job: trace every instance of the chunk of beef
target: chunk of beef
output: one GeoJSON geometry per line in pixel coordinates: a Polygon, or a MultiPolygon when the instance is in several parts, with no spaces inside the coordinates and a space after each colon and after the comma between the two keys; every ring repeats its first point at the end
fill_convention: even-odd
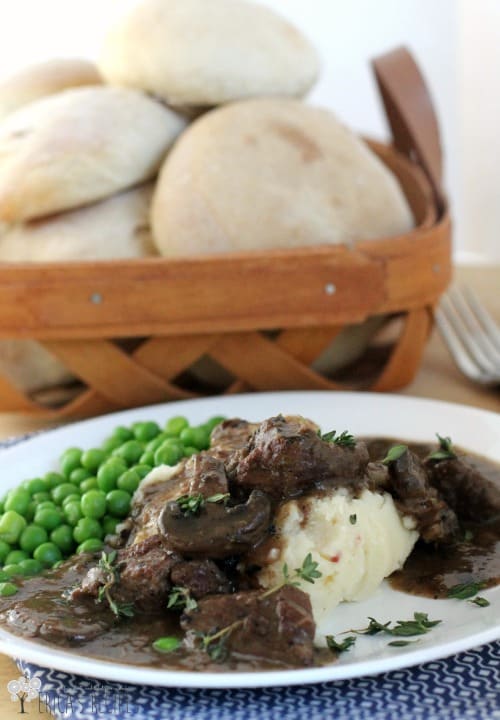
{"type": "Polygon", "coordinates": [[[313,660],[313,643],[315,627],[309,596],[298,588],[290,586],[286,586],[265,597],[263,591],[250,591],[227,595],[217,595],[206,597],[199,602],[196,610],[185,612],[181,618],[181,626],[187,633],[187,643],[197,644],[197,633],[212,634],[235,623],[239,623],[226,637],[225,644],[229,652],[243,657],[290,665],[305,666],[311,665],[313,660]]]}
{"type": "Polygon", "coordinates": [[[457,457],[438,461],[427,460],[426,467],[431,484],[435,487],[457,514],[461,520],[480,523],[488,521],[500,516],[500,487],[487,478],[476,468],[465,460],[457,457]]]}
{"type": "Polygon", "coordinates": [[[222,594],[231,592],[231,584],[225,575],[212,560],[204,560],[198,561],[194,560],[180,562],[173,567],[171,574],[171,581],[172,585],[188,589],[191,594],[196,600],[206,595],[217,594],[222,594]]]}
{"type": "MultiPolygon", "coordinates": [[[[172,585],[170,578],[171,570],[181,558],[163,546],[162,538],[157,535],[117,551],[116,559],[112,566],[116,571],[116,576],[109,590],[112,599],[118,604],[133,604],[135,609],[141,611],[157,610],[165,602],[172,585]]],[[[79,585],[72,590],[69,597],[74,601],[86,596],[98,598],[100,589],[110,581],[110,571],[97,562],[87,573],[79,585]]]]}
{"type": "Polygon", "coordinates": [[[210,450],[210,454],[224,460],[236,450],[242,449],[247,443],[251,436],[258,427],[258,423],[253,423],[237,418],[233,418],[222,422],[214,428],[211,435],[210,450]]]}
{"type": "Polygon", "coordinates": [[[435,488],[430,485],[426,470],[420,459],[411,450],[406,450],[399,458],[389,464],[390,491],[400,512],[415,519],[419,533],[425,542],[448,542],[453,540],[458,531],[458,521],[455,513],[439,495],[435,488]]]}
{"type": "Polygon", "coordinates": [[[224,462],[220,459],[214,457],[206,452],[193,455],[186,463],[184,472],[188,480],[188,489],[187,494],[191,495],[196,494],[200,494],[205,497],[209,497],[220,493],[224,494],[228,492],[228,479],[225,471],[224,462]]]}
{"type": "Polygon", "coordinates": [[[369,460],[366,446],[362,443],[357,443],[355,447],[344,447],[322,440],[318,435],[314,425],[303,418],[286,418],[280,415],[269,419],[260,424],[258,428],[244,449],[233,454],[227,461],[228,474],[234,483],[247,489],[258,488],[279,499],[295,497],[312,488],[332,483],[338,486],[351,486],[362,483],[364,472],[369,460]]]}
{"type": "Polygon", "coordinates": [[[246,552],[262,541],[267,534],[271,523],[271,504],[269,498],[262,492],[254,490],[246,502],[233,507],[227,506],[221,502],[207,502],[199,512],[193,515],[184,515],[177,502],[168,502],[158,520],[158,527],[168,547],[188,557],[222,558],[246,552]]]}

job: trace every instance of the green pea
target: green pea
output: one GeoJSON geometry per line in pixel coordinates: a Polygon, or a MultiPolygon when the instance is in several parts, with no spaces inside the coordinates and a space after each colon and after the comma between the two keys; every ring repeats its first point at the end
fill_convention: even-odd
{"type": "Polygon", "coordinates": [[[67,522],[70,526],[75,527],[80,519],[83,517],[80,500],[77,501],[69,502],[63,507],[63,511],[65,518],[67,522]]]}
{"type": "Polygon", "coordinates": [[[51,494],[54,502],[58,505],[61,505],[65,497],[75,494],[75,485],[71,483],[63,483],[52,490],[51,494]]]}
{"type": "Polygon", "coordinates": [[[62,503],[63,510],[67,503],[77,501],[75,502],[80,502],[81,496],[78,494],[76,492],[65,497],[62,503]]]}
{"type": "Polygon", "coordinates": [[[6,542],[4,540],[0,540],[0,564],[4,564],[7,556],[11,550],[12,549],[10,545],[6,542]]]}
{"type": "Polygon", "coordinates": [[[70,482],[75,485],[79,485],[85,480],[93,476],[93,474],[87,468],[80,467],[73,470],[70,474],[69,478],[70,482]]]}
{"type": "Polygon", "coordinates": [[[106,512],[106,496],[104,492],[100,490],[90,490],[84,494],[81,499],[81,507],[84,517],[98,519],[104,516],[106,512]]]}
{"type": "Polygon", "coordinates": [[[132,495],[137,489],[140,483],[141,479],[139,475],[135,469],[129,469],[119,478],[117,482],[117,486],[120,490],[124,490],[132,495]]]}
{"type": "Polygon", "coordinates": [[[43,502],[45,501],[49,501],[51,497],[51,495],[46,491],[41,491],[43,492],[38,492],[33,495],[33,501],[38,505],[43,502]]]}
{"type": "Polygon", "coordinates": [[[24,516],[31,500],[31,496],[27,489],[19,487],[10,491],[7,495],[4,507],[6,511],[12,510],[24,516]]]}
{"type": "Polygon", "coordinates": [[[5,561],[5,566],[9,565],[14,564],[18,565],[21,561],[27,559],[30,555],[24,550],[12,550],[8,555],[5,561]]]}
{"type": "Polygon", "coordinates": [[[83,468],[87,470],[91,474],[95,474],[101,464],[106,460],[107,454],[104,450],[97,448],[92,448],[87,450],[82,454],[81,461],[83,468]]]}
{"type": "Polygon", "coordinates": [[[37,547],[48,541],[48,534],[45,528],[35,524],[30,524],[22,531],[19,541],[20,546],[27,554],[32,554],[37,547]]]}
{"type": "Polygon", "coordinates": [[[139,459],[139,462],[141,465],[154,466],[154,452],[152,451],[147,451],[143,453],[139,459]]]}
{"type": "Polygon", "coordinates": [[[80,486],[80,490],[82,494],[83,494],[89,491],[89,490],[98,489],[98,481],[96,477],[90,477],[83,481],[80,486]]]}
{"type": "Polygon", "coordinates": [[[209,435],[213,429],[218,425],[223,422],[227,418],[224,416],[212,416],[208,421],[204,423],[205,427],[209,430],[209,435]]]}
{"type": "Polygon", "coordinates": [[[33,555],[34,559],[41,563],[44,567],[52,567],[54,564],[62,559],[62,554],[60,548],[52,542],[46,542],[41,545],[34,551],[33,555]]]}
{"type": "Polygon", "coordinates": [[[132,425],[132,430],[136,439],[141,442],[146,442],[150,441],[154,438],[160,433],[160,429],[159,425],[155,422],[151,421],[146,421],[142,422],[137,422],[132,425]]]}
{"type": "Polygon", "coordinates": [[[152,440],[146,444],[145,449],[146,452],[150,451],[154,452],[163,442],[169,438],[169,435],[164,432],[158,435],[152,440]]]}
{"type": "Polygon", "coordinates": [[[55,544],[62,552],[64,554],[70,554],[74,547],[73,528],[69,525],[65,524],[58,527],[51,532],[50,537],[51,542],[55,544]]]}
{"type": "Polygon", "coordinates": [[[50,472],[45,475],[44,479],[46,480],[49,490],[54,488],[58,485],[64,482],[64,478],[61,474],[54,472],[50,472]]]}
{"type": "Polygon", "coordinates": [[[189,427],[181,431],[180,438],[184,446],[190,446],[195,447],[199,450],[208,449],[210,440],[209,435],[206,429],[200,426],[195,427],[189,427]]]}
{"type": "Polygon", "coordinates": [[[21,567],[17,564],[8,564],[3,567],[3,572],[5,576],[9,579],[23,575],[23,571],[21,567]]]}
{"type": "Polygon", "coordinates": [[[101,448],[107,457],[113,450],[121,445],[122,441],[118,438],[112,436],[108,438],[102,443],[101,448]]]}
{"type": "Polygon", "coordinates": [[[43,569],[43,565],[38,561],[32,558],[27,559],[23,560],[19,563],[20,568],[22,568],[23,574],[27,576],[39,574],[43,569]]]}
{"type": "Polygon", "coordinates": [[[153,648],[159,652],[168,653],[174,651],[180,647],[181,642],[178,638],[171,636],[168,636],[159,638],[152,643],[153,648]]]}
{"type": "Polygon", "coordinates": [[[151,472],[152,468],[152,466],[145,464],[140,463],[142,464],[137,465],[132,468],[139,476],[141,480],[145,477],[151,472]]]}
{"type": "Polygon", "coordinates": [[[116,530],[116,526],[121,522],[121,518],[116,518],[106,514],[102,520],[102,528],[103,526],[104,538],[108,535],[114,535],[116,530]]]}
{"type": "Polygon", "coordinates": [[[124,517],[128,514],[130,507],[131,497],[129,493],[123,490],[111,490],[106,496],[107,506],[110,514],[119,517],[124,517]]]}
{"type": "Polygon", "coordinates": [[[122,426],[117,426],[111,436],[119,440],[121,444],[125,442],[134,438],[134,434],[133,431],[126,427],[122,426]]]}
{"type": "Polygon", "coordinates": [[[183,447],[178,443],[167,440],[155,451],[154,458],[155,465],[161,465],[163,464],[172,466],[177,464],[184,455],[183,447]]]}
{"type": "Polygon", "coordinates": [[[63,517],[61,511],[55,508],[38,508],[34,518],[34,523],[44,528],[49,532],[59,526],[62,522],[63,517]]]}
{"type": "Polygon", "coordinates": [[[97,474],[97,487],[107,493],[116,487],[116,483],[119,477],[128,469],[126,464],[122,458],[114,456],[110,458],[102,465],[100,467],[97,474]]]}
{"type": "Polygon", "coordinates": [[[196,454],[200,451],[196,448],[191,446],[185,446],[184,449],[184,455],[185,457],[189,457],[193,455],[194,454],[196,454]]]}
{"type": "Polygon", "coordinates": [[[138,462],[144,451],[143,445],[139,442],[135,440],[129,440],[113,451],[112,455],[121,458],[129,465],[131,465],[138,462]]]}
{"type": "Polygon", "coordinates": [[[103,530],[100,524],[97,520],[90,518],[84,517],[79,520],[73,531],[74,540],[79,544],[90,538],[102,538],[103,530]]]}
{"type": "Polygon", "coordinates": [[[178,437],[184,429],[189,427],[189,422],[185,417],[181,416],[174,416],[168,420],[165,426],[166,431],[178,437]]]}
{"type": "Polygon", "coordinates": [[[46,492],[49,488],[49,483],[45,480],[41,478],[34,478],[29,480],[26,487],[31,496],[33,496],[38,493],[42,492],[46,492]]]}
{"type": "Polygon", "coordinates": [[[12,583],[8,582],[3,582],[1,583],[0,584],[0,596],[6,597],[14,595],[18,590],[17,586],[12,583]]]}
{"type": "Polygon", "coordinates": [[[30,522],[33,520],[38,504],[34,501],[32,500],[28,506],[27,510],[26,511],[25,516],[28,522],[30,522]]]}
{"type": "Polygon", "coordinates": [[[73,447],[66,450],[62,455],[59,461],[60,467],[63,475],[68,478],[71,472],[75,469],[81,466],[81,457],[83,451],[79,448],[73,447]]]}
{"type": "Polygon", "coordinates": [[[17,542],[22,532],[27,524],[26,519],[15,511],[11,510],[4,513],[0,518],[0,540],[3,540],[11,545],[17,542]]]}
{"type": "Polygon", "coordinates": [[[92,553],[100,551],[104,547],[102,540],[98,538],[91,537],[81,543],[78,546],[76,550],[77,554],[88,553],[92,553]]]}

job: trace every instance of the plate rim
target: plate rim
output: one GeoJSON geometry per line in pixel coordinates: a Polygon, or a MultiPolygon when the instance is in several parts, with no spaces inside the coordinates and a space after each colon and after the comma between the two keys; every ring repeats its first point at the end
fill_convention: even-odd
{"type": "MultiPolygon", "coordinates": [[[[20,637],[0,627],[0,651],[11,657],[65,672],[106,680],[161,687],[172,687],[202,689],[246,688],[299,685],[351,679],[406,668],[451,656],[457,653],[477,648],[486,643],[500,639],[500,620],[495,626],[459,638],[422,648],[403,649],[390,656],[310,668],[248,672],[232,672],[210,673],[172,670],[119,663],[103,659],[90,658],[20,637]]],[[[443,400],[385,393],[323,391],[319,390],[254,393],[182,400],[122,410],[44,430],[20,437],[18,442],[0,450],[1,457],[8,462],[10,454],[15,456],[26,443],[49,443],[59,435],[96,425],[113,426],[146,412],[176,414],[184,408],[222,403],[231,405],[245,402],[250,398],[254,404],[265,398],[266,402],[275,399],[303,401],[326,397],[342,401],[367,399],[371,402],[391,403],[452,412],[458,412],[489,419],[500,428],[500,415],[493,411],[443,400]]]]}

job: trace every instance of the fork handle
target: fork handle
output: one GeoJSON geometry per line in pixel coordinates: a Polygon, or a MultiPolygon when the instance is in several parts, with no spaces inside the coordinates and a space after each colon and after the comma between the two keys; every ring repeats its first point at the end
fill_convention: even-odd
{"type": "Polygon", "coordinates": [[[392,133],[395,147],[412,161],[416,161],[424,170],[431,184],[440,212],[445,208],[445,199],[442,187],[442,153],[439,128],[431,97],[423,77],[411,53],[404,47],[399,47],[374,59],[372,65],[392,133]]]}

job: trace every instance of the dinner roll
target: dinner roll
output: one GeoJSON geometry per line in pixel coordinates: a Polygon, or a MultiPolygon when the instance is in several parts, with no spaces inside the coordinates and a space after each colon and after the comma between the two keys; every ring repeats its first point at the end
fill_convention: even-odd
{"type": "Polygon", "coordinates": [[[154,185],[150,182],[142,186],[85,207],[22,224],[13,225],[0,232],[0,262],[40,262],[143,257],[157,254],[151,235],[149,220],[149,208],[154,185]]]}
{"type": "Polygon", "coordinates": [[[243,0],[144,0],[109,33],[98,67],[108,83],[143,89],[175,105],[211,106],[242,98],[257,96],[302,96],[314,83],[320,69],[316,52],[298,30],[266,7],[243,0]]]}
{"type": "Polygon", "coordinates": [[[257,250],[313,245],[327,243],[352,245],[355,241],[391,236],[406,232],[413,226],[412,214],[402,191],[395,178],[362,140],[340,123],[330,111],[313,107],[292,99],[254,99],[236,103],[211,111],[195,121],[181,137],[162,168],[153,199],[152,210],[153,236],[161,254],[169,257],[241,250],[257,250]]]}
{"type": "Polygon", "coordinates": [[[166,152],[186,123],[181,117],[156,101],[134,90],[103,87],[76,88],[37,101],[8,116],[0,125],[0,219],[9,222],[36,218],[90,203],[154,177],[166,152]]]}
{"type": "MultiPolygon", "coordinates": [[[[142,257],[155,254],[149,227],[149,207],[154,183],[148,183],[142,186],[87,207],[22,225],[0,228],[0,261],[38,262],[142,257]]],[[[34,340],[0,340],[0,372],[24,392],[35,392],[76,380],[62,363],[34,340]]]]}
{"type": "Polygon", "coordinates": [[[88,61],[80,59],[55,59],[27,67],[0,83],[0,120],[17,109],[40,98],[57,93],[68,88],[86,85],[99,85],[102,81],[100,74],[94,64],[88,61]]]}

